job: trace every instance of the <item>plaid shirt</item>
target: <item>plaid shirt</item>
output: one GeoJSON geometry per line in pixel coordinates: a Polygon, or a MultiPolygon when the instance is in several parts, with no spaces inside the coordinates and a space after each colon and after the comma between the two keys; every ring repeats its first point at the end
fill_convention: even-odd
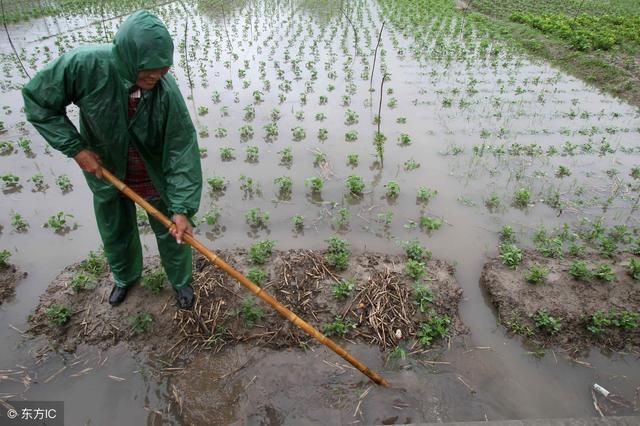
{"type": "MultiPolygon", "coordinates": [[[[128,150],[128,155],[127,168],[125,182],[131,189],[145,199],[155,198],[159,197],[159,193],[153,185],[148,175],[140,155],[133,145],[129,143],[128,150]]],[[[141,97],[141,93],[138,87],[134,86],[129,90],[128,113],[129,120],[133,117],[141,97]]]]}

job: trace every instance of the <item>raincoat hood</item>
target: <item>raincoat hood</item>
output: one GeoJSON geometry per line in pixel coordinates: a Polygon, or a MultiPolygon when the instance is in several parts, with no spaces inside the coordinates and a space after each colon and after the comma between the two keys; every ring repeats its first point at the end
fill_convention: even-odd
{"type": "Polygon", "coordinates": [[[114,37],[113,50],[116,67],[120,76],[129,82],[135,82],[138,71],[168,67],[173,64],[173,54],[174,46],[170,35],[167,29],[160,19],[147,11],[142,10],[132,14],[122,24],[114,37]]]}

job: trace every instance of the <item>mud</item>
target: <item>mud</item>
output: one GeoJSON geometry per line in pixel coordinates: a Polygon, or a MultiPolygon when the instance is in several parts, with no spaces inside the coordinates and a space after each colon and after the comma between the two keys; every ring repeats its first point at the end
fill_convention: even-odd
{"type": "MultiPolygon", "coordinates": [[[[179,310],[175,304],[174,294],[167,284],[158,295],[138,285],[131,288],[123,305],[113,308],[107,302],[113,283],[107,271],[99,276],[96,288],[76,292],[70,286],[71,279],[80,267],[79,263],[68,267],[50,284],[31,317],[31,333],[47,335],[58,348],[67,351],[74,351],[78,344],[85,343],[107,348],[126,340],[134,350],[151,353],[165,365],[189,359],[196,353],[203,351],[217,352],[225,347],[241,343],[247,343],[273,349],[296,347],[308,348],[316,344],[314,340],[284,319],[269,306],[258,300],[239,284],[198,254],[194,259],[194,291],[198,297],[192,311],[179,310]],[[62,327],[49,324],[45,311],[54,303],[68,306],[72,313],[70,320],[62,327]],[[150,313],[153,319],[147,332],[135,331],[132,316],[142,312],[150,313]],[[261,310],[262,316],[252,326],[242,317],[243,305],[255,299],[255,304],[250,310],[261,310]]],[[[429,287],[434,295],[429,311],[423,313],[414,302],[410,279],[404,274],[404,257],[369,253],[351,256],[348,269],[343,273],[334,272],[324,261],[323,253],[309,250],[293,250],[285,252],[274,252],[264,269],[268,276],[263,288],[305,320],[320,330],[339,315],[352,325],[344,337],[346,341],[373,344],[385,350],[399,345],[412,345],[417,327],[433,312],[448,315],[451,320],[448,333],[450,337],[467,332],[458,316],[458,304],[463,294],[453,275],[453,267],[445,262],[434,260],[427,261],[429,287]],[[349,298],[338,302],[332,294],[332,284],[344,278],[355,278],[357,285],[349,298]]],[[[218,252],[219,256],[240,271],[246,273],[249,267],[245,249],[218,252]]],[[[147,259],[145,273],[157,268],[158,258],[147,259]]]]}
{"type": "Polygon", "coordinates": [[[583,260],[592,267],[604,263],[609,264],[616,275],[616,280],[611,282],[592,278],[587,281],[576,280],[568,272],[574,259],[549,259],[531,251],[525,251],[523,255],[523,261],[517,269],[508,268],[497,258],[492,259],[484,265],[480,281],[497,311],[499,321],[513,333],[522,335],[538,346],[547,347],[556,345],[572,353],[584,353],[590,346],[596,346],[606,351],[632,351],[637,352],[640,347],[640,327],[627,329],[611,326],[602,327],[601,333],[588,332],[587,325],[592,324],[592,315],[599,310],[605,313],[627,311],[637,314],[640,303],[640,284],[632,279],[627,270],[625,262],[630,256],[620,256],[604,262],[597,254],[588,254],[583,260]],[[539,310],[546,310],[548,314],[561,320],[561,329],[553,334],[536,327],[533,317],[539,310]],[[532,264],[543,265],[550,271],[546,280],[543,284],[532,284],[526,281],[525,273],[532,264]]]}
{"type": "Polygon", "coordinates": [[[15,294],[15,288],[18,282],[26,276],[26,272],[22,272],[17,269],[14,265],[10,265],[4,268],[0,267],[0,305],[7,300],[11,299],[15,294]]]}

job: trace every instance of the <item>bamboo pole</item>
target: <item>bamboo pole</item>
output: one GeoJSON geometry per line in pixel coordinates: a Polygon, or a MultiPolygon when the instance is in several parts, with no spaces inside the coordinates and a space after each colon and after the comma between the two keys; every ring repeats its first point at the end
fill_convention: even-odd
{"type": "MultiPolygon", "coordinates": [[[[377,384],[389,388],[389,383],[382,377],[370,369],[344,349],[298,316],[285,306],[215,254],[191,235],[185,234],[182,239],[203,255],[214,264],[239,282],[258,297],[270,305],[281,315],[342,357],[377,384]]],[[[175,226],[173,222],[106,169],[102,168],[102,176],[126,196],[139,205],[152,216],[169,229],[175,226]]]]}

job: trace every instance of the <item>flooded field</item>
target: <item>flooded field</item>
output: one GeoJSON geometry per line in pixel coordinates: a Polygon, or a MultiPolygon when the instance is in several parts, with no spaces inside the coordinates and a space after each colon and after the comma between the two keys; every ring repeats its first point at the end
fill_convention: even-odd
{"type": "MultiPolygon", "coordinates": [[[[637,353],[604,353],[596,349],[578,357],[553,348],[542,353],[506,332],[478,283],[486,259],[497,255],[502,227],[511,226],[520,247],[535,247],[532,237],[542,226],[550,233],[566,225],[572,230],[594,226],[624,234],[616,249],[627,250],[639,243],[640,161],[640,111],[550,67],[517,53],[453,7],[427,8],[410,14],[392,1],[254,1],[126,2],[83,10],[55,10],[26,22],[9,23],[1,35],[0,172],[3,184],[0,208],[0,250],[10,251],[10,262],[29,275],[17,284],[15,298],[0,305],[0,369],[12,373],[0,383],[0,399],[64,400],[68,424],[212,423],[227,424],[360,424],[596,416],[590,388],[596,382],[622,398],[624,405],[610,406],[608,413],[630,414],[637,410],[640,375],[637,353]],[[456,265],[455,277],[465,293],[459,314],[471,333],[450,342],[440,342],[433,351],[393,363],[377,348],[350,344],[355,353],[394,384],[394,390],[375,388],[326,349],[275,351],[247,346],[194,355],[188,375],[152,375],[145,355],[130,354],[123,346],[104,352],[88,346],[72,354],[46,353],[46,341],[21,335],[42,293],[63,268],[85,258],[100,247],[89,191],[75,162],[47,148],[39,134],[25,121],[19,89],[41,66],[77,45],[110,41],[128,11],[142,4],[164,19],[176,45],[173,69],[199,133],[205,183],[196,236],[212,249],[245,248],[260,238],[274,240],[276,249],[325,249],[332,234],[347,240],[353,252],[403,253],[401,242],[416,239],[438,258],[456,265]],[[361,179],[365,188],[355,197],[350,186],[361,179]],[[257,213],[266,220],[260,227],[250,222],[257,213]]],[[[152,234],[143,234],[145,255],[157,254],[152,234]]],[[[69,107],[69,118],[77,122],[77,109],[69,107]]]]}

